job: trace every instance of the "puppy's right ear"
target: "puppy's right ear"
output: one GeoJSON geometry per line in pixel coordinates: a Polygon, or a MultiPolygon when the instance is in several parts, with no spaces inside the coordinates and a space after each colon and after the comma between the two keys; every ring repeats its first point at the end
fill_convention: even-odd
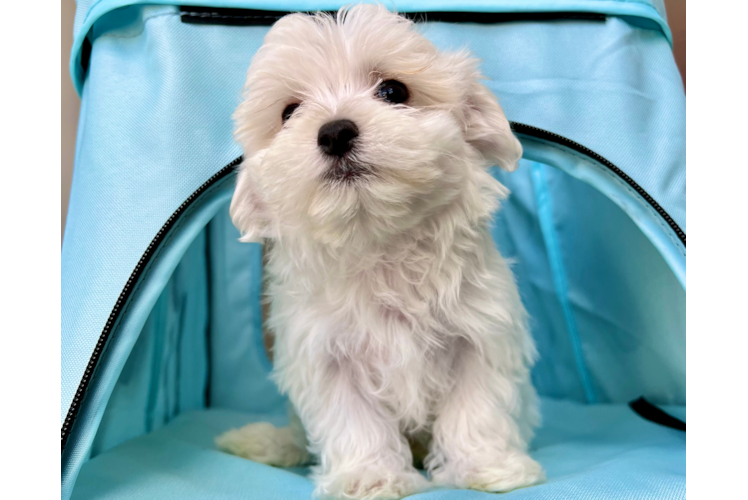
{"type": "Polygon", "coordinates": [[[266,206],[263,201],[256,181],[255,170],[259,165],[259,160],[256,156],[245,160],[240,167],[237,179],[235,191],[230,206],[230,215],[233,223],[239,230],[241,234],[240,241],[245,242],[261,242],[266,238],[270,238],[270,222],[266,206]]]}

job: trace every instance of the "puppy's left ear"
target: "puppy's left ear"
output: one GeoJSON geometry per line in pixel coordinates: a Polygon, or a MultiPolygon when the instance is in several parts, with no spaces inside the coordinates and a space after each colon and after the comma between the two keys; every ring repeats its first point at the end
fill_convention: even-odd
{"type": "Polygon", "coordinates": [[[522,154],[522,146],[511,130],[510,125],[496,99],[489,89],[480,83],[473,82],[465,100],[465,112],[466,140],[471,144],[490,162],[508,171],[515,171],[522,154]]]}

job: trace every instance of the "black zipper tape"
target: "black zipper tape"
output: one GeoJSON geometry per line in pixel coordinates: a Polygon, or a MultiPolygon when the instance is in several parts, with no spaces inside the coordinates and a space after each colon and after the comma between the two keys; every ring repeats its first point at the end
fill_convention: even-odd
{"type": "MultiPolygon", "coordinates": [[[[100,360],[111,333],[121,313],[142,273],[173,226],[191,205],[212,186],[234,171],[242,161],[241,156],[221,169],[190,195],[170,217],[158,232],[145,251],[125,285],[110,315],[95,347],[62,426],[61,435],[61,447],[63,452],[88,387],[92,376],[100,360]]],[[[557,134],[533,126],[511,122],[512,129],[515,133],[532,137],[561,145],[592,158],[606,167],[632,187],[638,193],[656,210],[676,233],[681,241],[686,245],[686,235],[653,198],[620,169],[603,157],[588,148],[557,134]]]]}
{"type": "MultiPolygon", "coordinates": [[[[516,12],[496,13],[474,12],[438,12],[413,12],[399,13],[403,16],[417,22],[475,23],[480,24],[491,24],[516,21],[546,21],[569,20],[604,21],[607,15],[587,12],[516,12]]],[[[180,6],[180,16],[182,22],[192,24],[203,24],[237,26],[269,26],[291,12],[287,11],[276,11],[230,8],[201,7],[195,6],[180,6]]],[[[336,11],[325,11],[331,15],[335,15],[336,11]]]]}
{"type": "Polygon", "coordinates": [[[92,354],[62,426],[61,433],[61,451],[64,452],[67,441],[94,372],[100,360],[110,335],[133,291],[142,273],[147,266],[166,236],[189,207],[196,201],[212,186],[234,171],[241,162],[241,157],[231,162],[216,173],[187,198],[160,229],[147,248],[131,274],[113,308],[92,354]]]}
{"type": "Polygon", "coordinates": [[[647,401],[644,397],[641,397],[629,403],[630,408],[636,413],[643,418],[657,424],[685,432],[686,430],[686,423],[670,415],[647,401]]]}
{"type": "Polygon", "coordinates": [[[686,234],[663,208],[640,186],[635,181],[619,168],[605,158],[586,147],[567,138],[549,131],[521,123],[511,122],[512,130],[517,134],[524,135],[554,143],[561,145],[592,158],[607,168],[624,181],[638,193],[660,215],[675,233],[684,246],[686,245],[686,234]]]}

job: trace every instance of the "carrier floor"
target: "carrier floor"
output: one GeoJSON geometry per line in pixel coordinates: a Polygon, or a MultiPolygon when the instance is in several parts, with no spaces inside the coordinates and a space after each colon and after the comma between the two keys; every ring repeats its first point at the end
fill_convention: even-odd
{"type": "MultiPolygon", "coordinates": [[[[82,468],[73,493],[73,499],[100,500],[140,498],[177,499],[310,499],[314,484],[306,477],[307,469],[279,469],[256,463],[218,451],[213,444],[214,437],[226,430],[254,421],[270,421],[282,425],[283,415],[255,415],[220,409],[208,409],[180,415],[163,428],[126,442],[89,460],[82,468]]],[[[543,426],[538,430],[531,454],[545,466],[548,479],[544,484],[501,495],[507,500],[524,499],[685,499],[686,441],[685,433],[643,420],[624,405],[587,405],[549,399],[542,399],[543,426]]],[[[441,489],[412,496],[422,500],[460,500],[497,498],[477,491],[441,489]]],[[[686,408],[669,408],[673,414],[684,416],[686,408]]]]}

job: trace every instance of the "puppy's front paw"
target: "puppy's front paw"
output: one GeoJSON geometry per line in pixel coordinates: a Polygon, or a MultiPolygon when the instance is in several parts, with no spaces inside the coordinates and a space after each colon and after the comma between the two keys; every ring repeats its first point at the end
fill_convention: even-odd
{"type": "Polygon", "coordinates": [[[484,467],[477,467],[465,476],[465,487],[472,489],[489,492],[507,492],[512,490],[537,484],[545,479],[545,474],[540,464],[524,453],[516,453],[510,455],[499,463],[495,463],[484,467]]]}
{"type": "Polygon", "coordinates": [[[221,449],[235,455],[265,464],[282,467],[290,467],[305,464],[308,460],[308,453],[300,439],[291,428],[276,428],[271,423],[262,422],[249,424],[239,429],[233,429],[217,437],[215,441],[217,446],[221,449]]]}
{"type": "Polygon", "coordinates": [[[364,470],[356,473],[320,475],[317,479],[317,494],[322,498],[352,499],[363,500],[394,500],[426,489],[429,483],[422,475],[415,471],[394,472],[390,471],[364,470]]]}

